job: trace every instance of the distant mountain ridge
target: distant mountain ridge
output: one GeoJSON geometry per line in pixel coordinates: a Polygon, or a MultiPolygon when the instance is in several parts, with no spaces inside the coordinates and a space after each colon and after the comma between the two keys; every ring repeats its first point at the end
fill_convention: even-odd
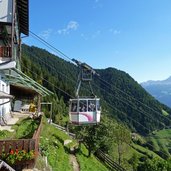
{"type": "Polygon", "coordinates": [[[146,89],[147,93],[148,92],[154,97],[162,103],[170,107],[171,107],[171,76],[167,78],[168,79],[157,81],[152,81],[152,80],[145,82],[141,83],[141,86],[146,89]]]}
{"type": "Polygon", "coordinates": [[[151,80],[144,82],[141,83],[142,86],[145,87],[143,86],[157,85],[171,85],[171,75],[170,77],[164,80],[159,80],[155,81],[151,80]]]}

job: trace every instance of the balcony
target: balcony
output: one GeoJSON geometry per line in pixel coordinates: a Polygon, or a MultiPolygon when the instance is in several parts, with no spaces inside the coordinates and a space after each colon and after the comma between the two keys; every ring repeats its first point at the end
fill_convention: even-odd
{"type": "MultiPolygon", "coordinates": [[[[11,58],[12,56],[12,48],[10,47],[5,46],[1,46],[0,49],[0,58],[11,58]]],[[[1,64],[1,60],[3,63],[4,59],[1,59],[0,62],[1,64]]]]}
{"type": "Polygon", "coordinates": [[[7,46],[0,46],[0,70],[2,70],[11,69],[16,67],[16,61],[12,60],[12,48],[7,46]]]}

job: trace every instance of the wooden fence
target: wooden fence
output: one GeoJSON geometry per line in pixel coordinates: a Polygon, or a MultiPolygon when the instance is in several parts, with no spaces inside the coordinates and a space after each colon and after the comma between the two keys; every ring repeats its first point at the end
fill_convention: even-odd
{"type": "Polygon", "coordinates": [[[35,154],[36,154],[33,160],[23,161],[19,162],[15,165],[12,167],[16,170],[22,170],[23,168],[30,169],[34,167],[35,163],[36,160],[39,152],[39,141],[40,135],[42,124],[42,117],[40,123],[40,124],[38,128],[34,133],[32,139],[20,139],[4,140],[0,140],[0,158],[4,158],[2,157],[5,156],[9,154],[11,150],[16,151],[16,149],[21,150],[25,150],[27,152],[34,150],[35,154]]]}
{"type": "Polygon", "coordinates": [[[34,133],[32,139],[35,140],[35,149],[34,149],[37,155],[39,151],[39,145],[40,135],[42,127],[42,120],[44,119],[41,118],[40,124],[38,128],[34,133]]]}
{"type": "Polygon", "coordinates": [[[122,171],[127,171],[117,163],[114,161],[107,155],[100,150],[99,150],[97,151],[96,151],[95,155],[104,163],[111,169],[109,170],[122,171]]]}
{"type": "Polygon", "coordinates": [[[16,149],[21,150],[25,150],[27,152],[31,150],[35,150],[35,139],[20,139],[16,140],[1,140],[0,143],[0,154],[7,155],[11,150],[16,151],[16,149]]]}

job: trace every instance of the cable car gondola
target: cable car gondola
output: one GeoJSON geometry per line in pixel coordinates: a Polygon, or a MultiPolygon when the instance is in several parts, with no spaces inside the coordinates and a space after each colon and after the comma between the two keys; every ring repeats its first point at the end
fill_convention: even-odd
{"type": "Polygon", "coordinates": [[[76,89],[76,98],[72,99],[70,99],[69,114],[69,118],[71,123],[75,125],[92,124],[96,124],[100,122],[101,109],[100,104],[100,99],[95,96],[92,89],[91,85],[92,77],[95,74],[97,74],[91,67],[84,63],[82,63],[74,59],[73,60],[79,67],[80,71],[78,77],[78,81],[76,89]],[[91,96],[81,97],[79,96],[79,92],[81,85],[82,82],[88,83],[90,87],[92,95],[91,96]]]}

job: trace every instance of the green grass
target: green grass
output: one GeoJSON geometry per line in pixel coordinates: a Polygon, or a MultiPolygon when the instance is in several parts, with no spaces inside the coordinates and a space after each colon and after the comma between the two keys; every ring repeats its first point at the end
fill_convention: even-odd
{"type": "MultiPolygon", "coordinates": [[[[157,154],[150,150],[142,146],[132,142],[131,145],[125,144],[124,143],[122,147],[123,149],[123,153],[121,159],[121,166],[127,170],[131,170],[131,166],[132,167],[130,163],[128,162],[133,159],[131,158],[136,155],[137,159],[138,159],[137,163],[141,163],[142,160],[149,158],[156,157],[160,158],[157,154]]],[[[116,143],[113,147],[114,148],[110,151],[109,156],[111,156],[112,159],[116,162],[118,162],[118,157],[119,159],[117,145],[116,143]]]]}
{"type": "Polygon", "coordinates": [[[8,138],[8,139],[13,136],[13,133],[10,132],[6,130],[0,131],[0,140],[3,140],[8,138]],[[8,137],[9,137],[9,138],[8,137]]]}
{"type": "Polygon", "coordinates": [[[80,151],[76,154],[78,161],[79,162],[81,171],[108,171],[108,169],[101,163],[96,159],[94,155],[90,156],[92,157],[87,157],[88,155],[88,151],[84,145],[82,143],[80,151]]]}
{"type": "Polygon", "coordinates": [[[35,130],[37,129],[40,123],[40,120],[36,119],[37,120],[34,120],[30,118],[27,118],[23,119],[17,122],[16,124],[12,126],[12,129],[14,129],[14,132],[10,132],[5,130],[4,131],[0,131],[0,139],[13,139],[32,138],[33,135],[35,130]]]}
{"type": "Polygon", "coordinates": [[[158,138],[169,139],[171,136],[171,129],[162,129],[164,130],[157,131],[156,130],[155,135],[152,136],[158,138]]]}
{"type": "Polygon", "coordinates": [[[41,132],[40,146],[43,153],[45,155],[48,157],[48,161],[54,171],[72,171],[72,168],[70,164],[69,166],[69,156],[68,151],[64,148],[63,144],[64,140],[69,139],[70,139],[68,135],[60,131],[53,126],[48,124],[47,124],[46,120],[44,120],[43,125],[42,134],[41,132]]]}
{"type": "Polygon", "coordinates": [[[27,138],[32,138],[33,135],[35,131],[38,127],[40,123],[40,120],[36,119],[27,118],[25,119],[24,119],[15,125],[15,128],[16,132],[15,137],[16,139],[27,138]]]}
{"type": "Polygon", "coordinates": [[[38,155],[38,158],[37,158],[34,170],[37,170],[35,169],[40,170],[51,171],[51,167],[48,165],[46,165],[46,163],[45,158],[40,155],[38,155]]]}
{"type": "Polygon", "coordinates": [[[138,154],[144,155],[151,158],[155,158],[154,157],[162,159],[161,158],[161,157],[152,151],[142,146],[135,144],[133,144],[134,149],[140,153],[138,154]]]}
{"type": "MultiPolygon", "coordinates": [[[[48,124],[46,120],[44,120],[43,123],[43,127],[41,135],[40,144],[41,149],[42,153],[48,157],[48,162],[51,166],[53,170],[54,171],[72,171],[74,167],[70,164],[69,159],[70,155],[69,150],[71,146],[77,146],[77,142],[74,140],[69,144],[64,147],[64,141],[67,140],[71,139],[67,134],[57,129],[53,126],[48,124]]],[[[81,171],[107,171],[106,167],[102,164],[92,155],[91,157],[87,158],[88,152],[84,145],[81,145],[81,150],[78,150],[78,152],[76,152],[76,157],[80,166],[81,171]]]]}
{"type": "Polygon", "coordinates": [[[169,114],[169,113],[162,109],[162,113],[164,116],[168,116],[169,114]]]}
{"type": "MultiPolygon", "coordinates": [[[[150,135],[147,139],[147,141],[149,141],[153,142],[154,148],[155,146],[155,151],[161,152],[165,153],[168,157],[171,157],[170,153],[169,155],[169,149],[171,152],[171,129],[162,129],[164,130],[157,131],[152,135],[150,135]]],[[[163,155],[165,154],[160,154],[163,155]]]]}

